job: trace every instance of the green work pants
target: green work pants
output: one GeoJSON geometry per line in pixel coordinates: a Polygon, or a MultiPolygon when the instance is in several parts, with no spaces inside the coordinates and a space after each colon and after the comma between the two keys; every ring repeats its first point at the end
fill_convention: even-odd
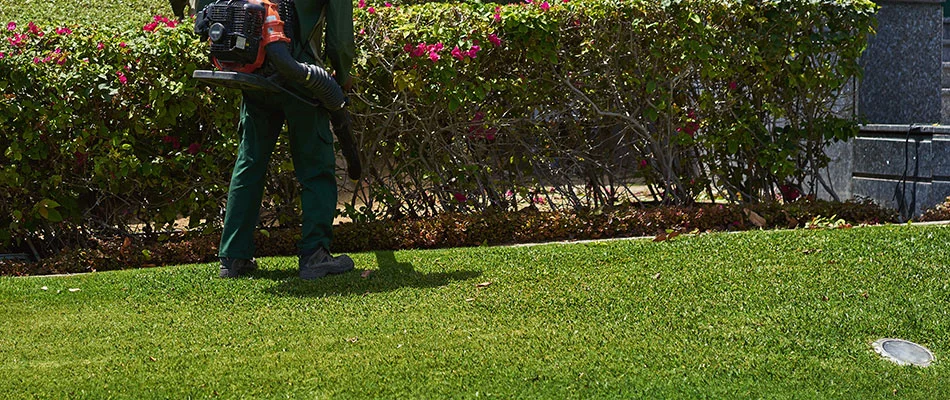
{"type": "Polygon", "coordinates": [[[239,131],[241,136],[237,159],[232,173],[221,241],[219,249],[219,257],[249,259],[254,256],[254,233],[258,224],[267,168],[278,137],[286,120],[290,138],[290,149],[296,177],[301,187],[303,221],[302,236],[298,246],[302,251],[323,247],[328,249],[332,236],[332,225],[337,203],[337,187],[335,175],[335,157],[332,134],[330,130],[328,113],[325,109],[312,107],[290,96],[245,92],[241,107],[239,131]]]}

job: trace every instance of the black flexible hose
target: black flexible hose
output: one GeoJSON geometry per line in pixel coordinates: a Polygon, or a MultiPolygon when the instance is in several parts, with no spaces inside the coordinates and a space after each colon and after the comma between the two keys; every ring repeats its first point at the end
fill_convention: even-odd
{"type": "Polygon", "coordinates": [[[330,111],[333,130],[340,144],[342,153],[347,163],[347,172],[349,177],[354,180],[358,180],[361,175],[361,165],[355,139],[352,134],[349,112],[345,108],[346,98],[340,86],[325,69],[317,65],[299,62],[292,57],[288,43],[279,41],[268,44],[265,48],[268,59],[281,77],[290,82],[296,84],[319,101],[330,111]]]}
{"type": "Polygon", "coordinates": [[[331,111],[339,110],[345,106],[346,99],[341,87],[325,69],[317,65],[297,62],[291,55],[288,43],[279,41],[268,44],[265,48],[268,59],[274,66],[283,78],[298,85],[322,103],[324,107],[331,111]]]}

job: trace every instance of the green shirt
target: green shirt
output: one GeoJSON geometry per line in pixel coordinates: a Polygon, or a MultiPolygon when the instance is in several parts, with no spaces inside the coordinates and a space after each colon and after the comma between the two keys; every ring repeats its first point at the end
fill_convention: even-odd
{"type": "Polygon", "coordinates": [[[355,55],[353,20],[353,5],[352,0],[295,0],[298,15],[299,27],[299,36],[305,41],[311,38],[320,42],[311,44],[310,49],[315,48],[317,52],[324,48],[323,54],[312,54],[322,61],[328,60],[336,74],[337,81],[341,84],[345,83],[350,77],[350,72],[355,55]],[[313,30],[323,28],[317,25],[323,14],[324,8],[326,12],[325,19],[325,32],[315,32],[313,30]]]}

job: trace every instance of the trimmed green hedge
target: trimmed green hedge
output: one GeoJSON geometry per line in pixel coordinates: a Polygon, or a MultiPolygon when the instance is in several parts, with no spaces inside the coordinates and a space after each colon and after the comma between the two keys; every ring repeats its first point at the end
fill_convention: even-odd
{"type": "MultiPolygon", "coordinates": [[[[431,3],[415,5],[360,4],[355,14],[359,54],[354,72],[358,87],[352,106],[369,176],[341,213],[357,221],[517,207],[525,202],[558,204],[579,209],[609,205],[624,198],[623,186],[637,178],[649,183],[658,199],[684,204],[716,186],[734,201],[771,200],[778,185],[787,188],[786,201],[823,165],[822,144],[854,134],[854,121],[838,118],[830,106],[847,82],[860,72],[856,62],[873,24],[874,5],[869,1],[625,1],[571,0],[504,5],[431,3]]],[[[195,68],[208,68],[206,49],[190,32],[192,24],[143,17],[133,28],[96,27],[72,22],[31,24],[23,19],[0,27],[0,150],[0,248],[28,236],[55,248],[81,244],[90,234],[127,233],[133,224],[144,223],[146,231],[162,229],[176,218],[188,215],[193,223],[218,220],[234,152],[238,93],[200,85],[189,77],[195,68]]],[[[268,218],[293,224],[297,197],[289,154],[277,151],[267,189],[268,218]]]]}

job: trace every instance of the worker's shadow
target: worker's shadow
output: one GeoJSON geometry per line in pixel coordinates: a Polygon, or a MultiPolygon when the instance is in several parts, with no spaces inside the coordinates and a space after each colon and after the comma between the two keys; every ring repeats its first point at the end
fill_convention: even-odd
{"type": "Polygon", "coordinates": [[[397,261],[393,251],[378,251],[374,253],[376,257],[376,267],[357,264],[356,270],[342,275],[330,276],[311,281],[294,278],[297,270],[274,272],[276,274],[268,277],[280,279],[280,283],[266,291],[279,296],[302,297],[320,297],[362,295],[369,293],[380,293],[405,288],[430,288],[444,286],[451,282],[472,279],[481,275],[481,271],[460,270],[456,271],[423,273],[416,271],[411,263],[397,261]],[[369,270],[368,274],[363,271],[369,270]]]}

